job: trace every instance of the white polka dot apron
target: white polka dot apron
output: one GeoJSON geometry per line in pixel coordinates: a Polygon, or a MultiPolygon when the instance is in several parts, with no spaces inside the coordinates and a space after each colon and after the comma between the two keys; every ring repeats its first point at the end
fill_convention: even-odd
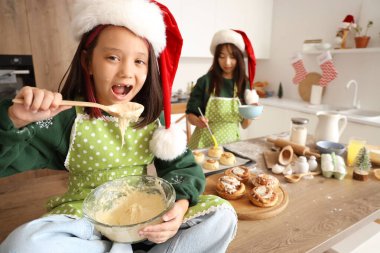
{"type": "MultiPolygon", "coordinates": [[[[240,102],[236,96],[232,98],[218,97],[211,95],[209,100],[206,106],[206,111],[205,116],[208,120],[209,125],[219,145],[229,143],[240,140],[240,135],[239,124],[243,119],[240,115],[238,109],[240,102]]],[[[209,147],[214,145],[213,141],[207,129],[205,128],[196,128],[189,143],[189,147],[192,149],[209,147]]]]}
{"type": "Polygon", "coordinates": [[[78,111],[72,132],[69,150],[65,163],[65,167],[70,171],[68,190],[62,197],[58,197],[51,199],[48,203],[48,208],[51,209],[50,214],[57,214],[62,213],[82,217],[82,203],[85,197],[89,194],[91,190],[104,183],[111,180],[124,177],[128,175],[137,175],[146,174],[146,165],[152,163],[154,157],[149,148],[149,142],[154,131],[158,126],[157,122],[151,124],[141,129],[135,129],[131,127],[127,127],[125,131],[125,142],[123,146],[117,119],[115,117],[105,116],[106,118],[90,119],[89,116],[78,111]]]}
{"type": "MultiPolygon", "coordinates": [[[[77,109],[77,116],[73,127],[69,151],[65,161],[65,166],[70,172],[68,190],[64,195],[50,199],[48,203],[49,214],[64,214],[76,217],[82,217],[82,203],[91,190],[104,183],[111,180],[124,177],[128,175],[139,175],[146,174],[146,166],[152,162],[154,157],[149,148],[149,142],[154,131],[158,126],[157,122],[151,124],[141,129],[135,129],[131,127],[127,127],[125,131],[125,142],[123,147],[120,132],[116,118],[109,116],[104,117],[106,118],[90,119],[88,115],[82,113],[81,109],[77,109]]],[[[198,204],[189,208],[184,218],[184,222],[189,219],[203,215],[216,210],[218,208],[233,208],[228,201],[213,195],[200,195],[198,204]]],[[[168,181],[173,184],[180,183],[176,179],[168,181]]]]}

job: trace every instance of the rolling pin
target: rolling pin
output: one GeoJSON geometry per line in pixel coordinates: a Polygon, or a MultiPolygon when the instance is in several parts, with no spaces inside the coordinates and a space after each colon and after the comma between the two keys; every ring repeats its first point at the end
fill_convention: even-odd
{"type": "Polygon", "coordinates": [[[274,143],[277,146],[281,148],[285,147],[285,146],[289,145],[292,147],[295,154],[305,156],[310,156],[312,155],[316,157],[316,158],[320,158],[320,154],[319,153],[311,152],[309,147],[297,144],[298,143],[291,142],[291,141],[278,138],[277,139],[267,138],[267,141],[270,142],[274,143]]]}

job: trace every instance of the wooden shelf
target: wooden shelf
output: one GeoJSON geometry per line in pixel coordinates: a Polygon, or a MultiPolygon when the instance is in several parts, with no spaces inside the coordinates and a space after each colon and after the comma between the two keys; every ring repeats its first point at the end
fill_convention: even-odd
{"type": "MultiPolygon", "coordinates": [[[[370,48],[360,48],[342,49],[334,49],[330,50],[331,54],[352,54],[375,53],[380,53],[380,47],[374,47],[370,48]]],[[[303,51],[303,54],[319,54],[323,52],[323,50],[314,50],[310,51],[303,51]]]]}

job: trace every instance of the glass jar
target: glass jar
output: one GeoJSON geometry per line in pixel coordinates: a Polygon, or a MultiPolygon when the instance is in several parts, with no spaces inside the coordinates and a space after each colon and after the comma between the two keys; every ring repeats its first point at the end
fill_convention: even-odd
{"type": "Polygon", "coordinates": [[[290,137],[290,141],[297,144],[305,146],[306,145],[307,135],[307,125],[309,121],[308,119],[304,118],[293,118],[291,119],[292,123],[290,137]]]}

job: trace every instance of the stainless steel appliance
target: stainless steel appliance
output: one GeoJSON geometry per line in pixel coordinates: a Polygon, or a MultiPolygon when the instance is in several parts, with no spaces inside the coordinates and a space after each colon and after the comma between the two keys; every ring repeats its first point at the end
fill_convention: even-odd
{"type": "Polygon", "coordinates": [[[12,98],[16,95],[16,91],[20,89],[21,87],[26,85],[31,86],[36,86],[35,82],[35,78],[33,64],[31,55],[0,55],[0,100],[7,98],[12,98]]]}

